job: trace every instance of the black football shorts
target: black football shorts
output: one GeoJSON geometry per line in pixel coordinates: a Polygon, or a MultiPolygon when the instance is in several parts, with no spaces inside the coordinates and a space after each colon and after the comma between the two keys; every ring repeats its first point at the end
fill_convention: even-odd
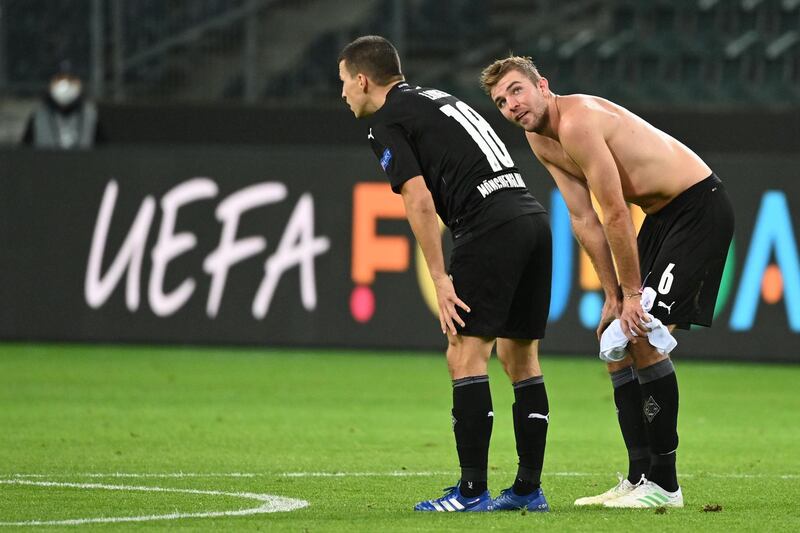
{"type": "Polygon", "coordinates": [[[449,270],[457,294],[471,309],[470,314],[458,308],[459,313],[466,323],[464,328],[457,326],[458,333],[469,336],[512,338],[517,339],[543,339],[549,311],[552,268],[552,243],[548,216],[544,212],[519,216],[485,232],[453,250],[449,270]]]}
{"type": "Polygon", "coordinates": [[[656,213],[646,216],[637,239],[643,285],[656,291],[657,296],[650,313],[665,324],[687,329],[693,324],[710,326],[727,255],[734,229],[734,214],[730,200],[720,179],[714,174],[689,188],[656,213]]]}

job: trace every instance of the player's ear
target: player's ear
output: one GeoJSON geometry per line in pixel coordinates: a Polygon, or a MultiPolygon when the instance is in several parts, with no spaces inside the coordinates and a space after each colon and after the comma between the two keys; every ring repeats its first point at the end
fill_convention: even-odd
{"type": "Polygon", "coordinates": [[[540,90],[543,95],[547,95],[550,89],[549,88],[549,83],[547,79],[543,77],[541,77],[538,83],[539,90],[540,90]]]}
{"type": "Polygon", "coordinates": [[[367,92],[369,85],[369,79],[362,73],[358,73],[357,76],[360,89],[361,88],[362,92],[367,92]]]}

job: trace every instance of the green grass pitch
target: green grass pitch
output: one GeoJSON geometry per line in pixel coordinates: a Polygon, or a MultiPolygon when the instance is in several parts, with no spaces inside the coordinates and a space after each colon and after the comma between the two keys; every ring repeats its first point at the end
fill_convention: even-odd
{"type": "MultiPolygon", "coordinates": [[[[416,513],[410,510],[416,501],[437,496],[458,477],[449,410],[451,390],[443,356],[436,354],[328,351],[3,344],[0,348],[0,521],[6,524],[74,520],[77,525],[3,525],[2,530],[96,531],[162,530],[279,531],[455,531],[472,530],[623,531],[800,531],[800,366],[689,362],[675,357],[681,391],[679,473],[687,507],[662,513],[651,510],[578,509],[571,505],[575,498],[608,489],[626,465],[624,446],[617,430],[611,388],[602,363],[594,357],[541,357],[552,411],[542,485],[553,509],[549,514],[496,513],[476,514],[416,513]],[[232,516],[216,514],[256,508],[264,503],[246,495],[266,494],[307,501],[309,506],[289,512],[232,516]],[[151,517],[170,514],[179,518],[128,522],[90,523],[99,518],[151,517]],[[721,505],[719,512],[703,512],[705,505],[721,505]]],[[[495,416],[490,461],[490,489],[495,494],[510,484],[516,465],[511,417],[512,390],[494,358],[490,370],[495,416]]]]}

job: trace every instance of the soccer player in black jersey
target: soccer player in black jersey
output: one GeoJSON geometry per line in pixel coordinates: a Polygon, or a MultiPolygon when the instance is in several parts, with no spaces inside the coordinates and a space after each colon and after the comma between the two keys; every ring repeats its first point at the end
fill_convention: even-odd
{"type": "Polygon", "coordinates": [[[417,503],[415,511],[482,511],[525,508],[534,511],[547,511],[549,507],[539,485],[549,418],[549,406],[538,358],[538,339],[543,337],[549,308],[552,258],[550,229],[546,212],[527,189],[504,144],[481,115],[451,95],[435,89],[412,86],[404,80],[397,51],[385,38],[365,35],[348,44],[339,55],[339,74],[343,84],[342,96],[356,117],[366,119],[366,136],[395,193],[402,195],[409,223],[421,247],[436,290],[441,330],[448,335],[447,360],[453,387],[452,420],[461,472],[460,482],[442,497],[417,503]],[[513,415],[519,466],[514,484],[493,501],[487,489],[488,448],[494,418],[486,366],[496,340],[498,356],[514,387],[513,415]],[[445,270],[437,213],[451,230],[454,246],[449,269],[445,270]]]}
{"type": "Polygon", "coordinates": [[[687,328],[692,324],[710,326],[734,226],[733,209],[722,182],[692,150],[622,107],[599,97],[580,94],[556,96],[529,57],[514,56],[494,62],[482,72],[481,83],[502,114],[511,122],[523,128],[533,153],[552,175],[568,206],[574,233],[591,258],[606,295],[597,334],[601,339],[606,328],[618,327],[622,344],[629,340],[622,359],[611,358],[608,364],[620,426],[629,456],[628,477],[601,495],[579,498],[574,504],[626,508],[668,506],[683,507],[683,497],[676,475],[678,384],[670,357],[655,347],[647,336],[648,324],[657,325],[644,311],[670,329],[687,328]],[[638,205],[647,215],[637,238],[626,201],[638,205]],[[604,214],[602,224],[593,208],[590,192],[594,194],[604,214]]]}

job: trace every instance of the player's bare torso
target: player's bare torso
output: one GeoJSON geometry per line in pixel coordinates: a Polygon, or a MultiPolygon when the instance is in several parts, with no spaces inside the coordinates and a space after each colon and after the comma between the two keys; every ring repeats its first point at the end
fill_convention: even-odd
{"type": "MultiPolygon", "coordinates": [[[[710,168],[690,149],[672,137],[654,127],[624,108],[602,98],[585,95],[558,96],[557,103],[561,122],[588,117],[591,113],[595,124],[599,125],[606,143],[616,163],[625,200],[640,206],[647,214],[656,212],[684,190],[712,174],[710,168]]],[[[577,179],[586,180],[584,174],[558,141],[535,133],[526,133],[529,144],[537,156],[546,160],[577,179]]]]}

